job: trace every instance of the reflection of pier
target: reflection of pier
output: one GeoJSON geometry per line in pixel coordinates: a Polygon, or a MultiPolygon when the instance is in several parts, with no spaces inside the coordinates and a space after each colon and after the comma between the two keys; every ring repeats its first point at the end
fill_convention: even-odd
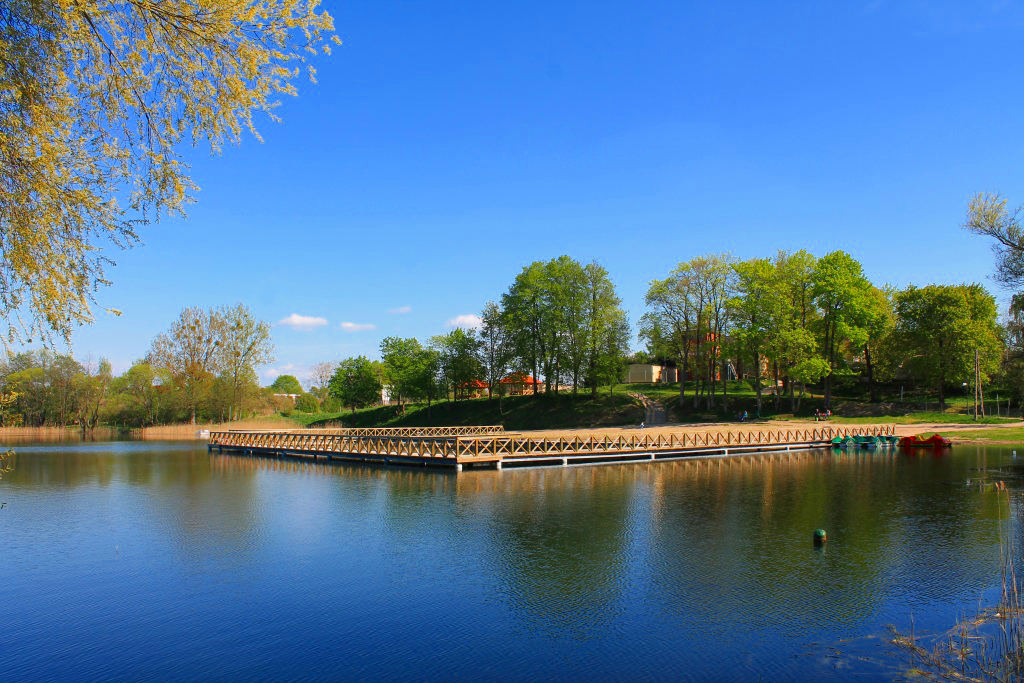
{"type": "Polygon", "coordinates": [[[618,435],[564,436],[532,436],[525,434],[506,434],[501,427],[377,428],[362,430],[217,431],[210,434],[209,450],[276,456],[289,456],[357,461],[402,465],[437,466],[456,469],[541,466],[660,460],[797,450],[825,446],[834,438],[856,434],[891,435],[895,427],[888,425],[851,428],[831,427],[618,435]]]}

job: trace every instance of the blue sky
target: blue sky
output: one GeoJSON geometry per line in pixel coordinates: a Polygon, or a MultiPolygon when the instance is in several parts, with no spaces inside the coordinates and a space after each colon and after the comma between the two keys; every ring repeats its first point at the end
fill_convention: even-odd
{"type": "Polygon", "coordinates": [[[144,227],[143,245],[114,255],[113,285],[98,294],[103,305],[123,310],[121,318],[98,312],[96,323],[75,333],[75,356],[108,356],[119,372],[145,353],[153,336],[168,327],[182,307],[245,303],[274,326],[277,362],[263,371],[264,382],[278,372],[301,374],[313,363],[362,353],[375,358],[382,336],[431,336],[501,295],[524,264],[564,254],[607,266],[633,322],[642,314],[645,286],[683,260],[710,251],[728,251],[739,257],[766,256],[779,249],[846,250],[861,260],[875,283],[990,282],[992,259],[988,243],[959,230],[968,198],[975,192],[995,189],[1024,204],[1024,70],[1024,7],[1009,2],[801,2],[435,3],[327,2],[344,44],[318,63],[319,81],[282,103],[282,123],[262,123],[263,144],[250,138],[214,157],[203,148],[187,152],[200,193],[187,218],[144,227]],[[328,321],[305,331],[278,323],[294,314],[328,321]]]}

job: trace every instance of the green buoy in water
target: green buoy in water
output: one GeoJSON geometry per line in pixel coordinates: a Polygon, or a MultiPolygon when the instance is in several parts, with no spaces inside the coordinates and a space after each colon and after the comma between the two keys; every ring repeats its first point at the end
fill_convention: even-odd
{"type": "Polygon", "coordinates": [[[827,534],[825,530],[819,528],[814,531],[813,535],[814,543],[818,545],[825,543],[827,540],[827,534]]]}

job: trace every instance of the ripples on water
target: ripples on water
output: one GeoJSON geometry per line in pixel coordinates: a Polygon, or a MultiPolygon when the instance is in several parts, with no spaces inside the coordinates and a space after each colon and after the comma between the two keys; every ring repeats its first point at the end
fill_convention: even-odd
{"type": "Polygon", "coordinates": [[[944,455],[801,453],[645,464],[453,473],[215,455],[192,443],[114,442],[19,447],[15,470],[0,483],[2,556],[0,669],[4,680],[257,678],[267,680],[324,678],[433,679],[710,679],[812,680],[825,674],[858,679],[891,677],[898,664],[880,638],[889,624],[921,630],[948,628],[998,581],[998,499],[974,483],[989,476],[1012,480],[1021,473],[1008,449],[960,447],[944,455]],[[829,656],[849,638],[873,661],[829,656]],[[829,530],[827,546],[814,549],[810,533],[819,526],[829,530]]]}

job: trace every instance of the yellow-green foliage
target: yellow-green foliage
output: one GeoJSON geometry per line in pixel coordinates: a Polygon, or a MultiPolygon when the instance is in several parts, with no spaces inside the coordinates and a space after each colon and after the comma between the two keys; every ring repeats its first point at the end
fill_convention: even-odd
{"type": "Polygon", "coordinates": [[[237,142],[246,129],[255,136],[254,114],[271,114],[280,94],[295,94],[294,81],[303,65],[312,79],[308,56],[327,52],[334,37],[332,18],[313,0],[129,0],[117,3],[100,0],[11,0],[0,3],[0,310],[8,321],[7,341],[14,342],[55,333],[67,338],[75,325],[90,321],[95,287],[105,283],[103,245],[128,246],[136,240],[135,225],[167,213],[181,213],[194,188],[176,147],[181,142],[205,142],[218,151],[225,141],[237,142]]]}

